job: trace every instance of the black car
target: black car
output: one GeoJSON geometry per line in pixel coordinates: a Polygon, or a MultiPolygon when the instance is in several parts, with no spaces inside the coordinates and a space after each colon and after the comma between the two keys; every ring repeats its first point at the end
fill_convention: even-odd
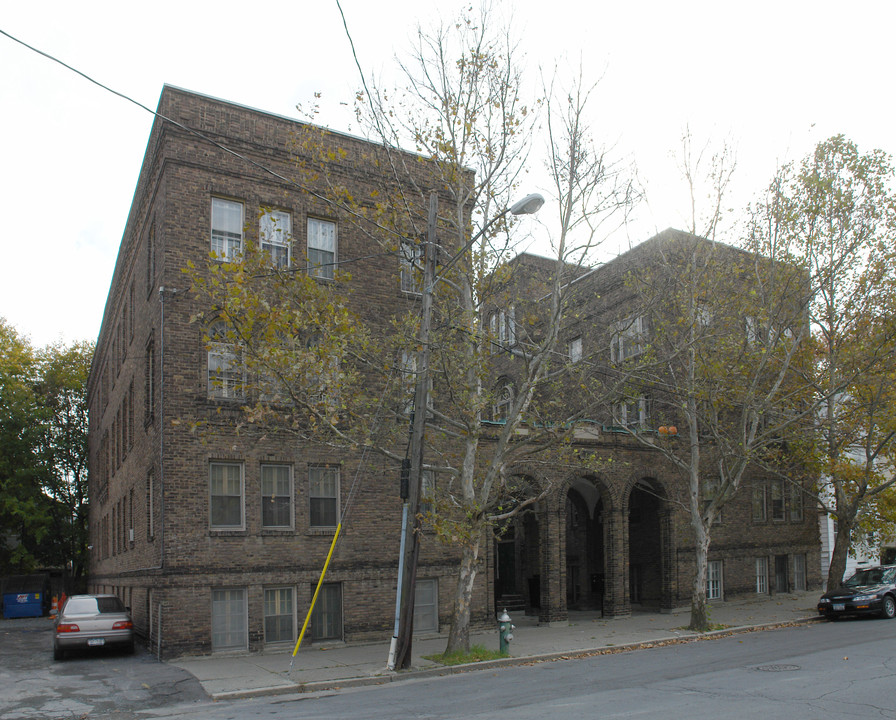
{"type": "Polygon", "coordinates": [[[819,601],[817,608],[820,614],[832,619],[843,616],[866,614],[878,614],[887,619],[896,618],[896,566],[876,566],[857,570],[840,588],[826,592],[819,601]]]}

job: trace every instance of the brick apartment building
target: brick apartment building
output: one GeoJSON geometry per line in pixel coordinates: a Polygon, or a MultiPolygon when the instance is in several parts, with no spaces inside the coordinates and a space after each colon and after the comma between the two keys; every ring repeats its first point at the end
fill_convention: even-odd
{"type": "MultiPolygon", "coordinates": [[[[207,262],[211,250],[225,256],[272,226],[288,229],[282,237],[272,232],[270,252],[325,263],[354,258],[351,285],[354,311],[376,328],[419,300],[402,281],[399,254],[372,253],[367,236],[341,221],[325,201],[285,180],[295,171],[293,139],[301,123],[167,86],[162,93],[113,276],[88,387],[90,413],[91,591],[117,593],[132,610],[137,628],[163,656],[292,646],[309,604],[349,487],[359,480],[351,516],[340,539],[311,625],[312,642],[386,639],[392,631],[401,513],[396,465],[383,459],[296,441],[291,435],[238,433],[239,378],[228,354],[209,345],[183,267],[207,262]]],[[[578,444],[618,460],[602,474],[563,471],[563,490],[520,518],[487,550],[474,592],[474,622],[488,623],[496,602],[515,599],[546,622],[565,620],[569,609],[601,607],[608,616],[625,616],[633,606],[663,610],[688,603],[694,556],[686,517],[675,501],[681,493],[679,477],[628,435],[598,425],[577,435],[578,444]]],[[[816,510],[771,478],[755,476],[731,502],[714,534],[710,582],[714,597],[814,587],[820,583],[816,510]]],[[[456,553],[431,541],[422,545],[414,631],[428,633],[446,630],[455,575],[456,553]]],[[[379,181],[368,142],[343,135],[329,136],[341,152],[331,157],[343,183],[363,193],[379,181]]],[[[649,243],[581,279],[580,290],[599,304],[622,267],[652,247],[649,243]]],[[[589,327],[578,341],[587,344],[589,327]]]]}

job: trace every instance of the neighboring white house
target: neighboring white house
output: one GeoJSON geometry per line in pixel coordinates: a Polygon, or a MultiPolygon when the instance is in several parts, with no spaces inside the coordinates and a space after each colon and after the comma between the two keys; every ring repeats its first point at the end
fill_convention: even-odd
{"type": "MultiPolygon", "coordinates": [[[[869,538],[854,538],[853,546],[847,556],[846,567],[844,579],[852,575],[858,566],[874,565],[881,562],[881,555],[884,550],[883,544],[869,543],[869,538]]],[[[836,535],[836,521],[827,513],[822,511],[819,515],[819,527],[821,543],[821,577],[825,584],[830,565],[834,542],[836,535]]]]}

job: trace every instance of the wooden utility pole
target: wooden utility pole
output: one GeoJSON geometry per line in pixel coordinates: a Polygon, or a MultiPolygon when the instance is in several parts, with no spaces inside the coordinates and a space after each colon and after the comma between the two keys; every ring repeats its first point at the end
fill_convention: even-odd
{"type": "Polygon", "coordinates": [[[424,269],[421,304],[421,319],[417,355],[416,380],[409,453],[410,469],[408,505],[413,518],[406,529],[402,584],[401,607],[395,664],[396,668],[407,669],[411,664],[414,608],[417,564],[419,553],[420,514],[419,509],[422,484],[425,424],[429,398],[429,384],[430,336],[437,249],[436,226],[438,206],[438,198],[436,192],[431,192],[430,197],[426,242],[424,248],[424,269]]]}

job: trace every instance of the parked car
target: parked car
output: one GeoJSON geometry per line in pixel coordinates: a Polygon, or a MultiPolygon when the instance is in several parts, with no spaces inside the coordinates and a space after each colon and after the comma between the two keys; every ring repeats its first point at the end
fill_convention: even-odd
{"type": "Polygon", "coordinates": [[[67,651],[75,649],[89,649],[103,647],[119,647],[132,654],[134,650],[133,625],[129,610],[116,595],[76,595],[68,598],[56,619],[53,650],[55,660],[63,660],[67,651]]]}
{"type": "Polygon", "coordinates": [[[896,617],[896,566],[877,566],[857,570],[841,587],[827,592],[819,600],[817,608],[820,614],[832,619],[844,616],[866,614],[879,614],[883,617],[889,619],[896,617]]]}

